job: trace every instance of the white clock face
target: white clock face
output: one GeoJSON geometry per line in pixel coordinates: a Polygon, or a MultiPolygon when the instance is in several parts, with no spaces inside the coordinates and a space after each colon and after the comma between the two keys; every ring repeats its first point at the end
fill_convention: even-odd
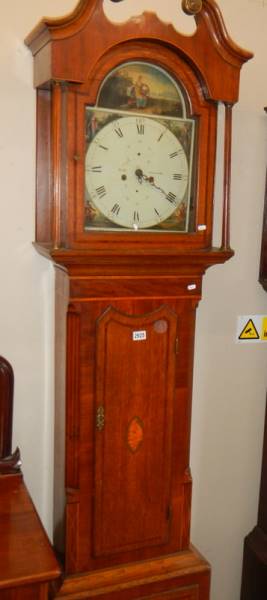
{"type": "Polygon", "coordinates": [[[183,200],[188,190],[189,180],[189,170],[188,161],[182,145],[163,120],[137,115],[124,115],[111,113],[113,118],[96,132],[87,150],[85,164],[85,181],[88,194],[97,209],[110,221],[118,226],[132,230],[145,229],[153,227],[165,221],[176,211],[183,200]]]}

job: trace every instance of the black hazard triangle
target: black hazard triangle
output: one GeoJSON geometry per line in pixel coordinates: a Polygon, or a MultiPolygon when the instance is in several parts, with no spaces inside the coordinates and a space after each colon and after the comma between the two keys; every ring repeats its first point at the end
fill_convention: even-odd
{"type": "Polygon", "coordinates": [[[239,336],[239,340],[255,340],[260,339],[257,329],[252,319],[249,319],[249,320],[243,329],[240,335],[239,336]]]}

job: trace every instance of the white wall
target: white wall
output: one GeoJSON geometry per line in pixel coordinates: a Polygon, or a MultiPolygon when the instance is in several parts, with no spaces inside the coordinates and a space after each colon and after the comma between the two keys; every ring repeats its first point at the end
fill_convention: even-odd
{"type": "MultiPolygon", "coordinates": [[[[255,53],[255,58],[242,68],[240,100],[234,111],[232,198],[232,245],[236,251],[235,258],[225,265],[211,268],[205,276],[202,301],[198,310],[197,323],[193,407],[191,466],[194,478],[192,540],[211,562],[213,571],[211,600],[239,600],[243,537],[256,523],[267,374],[267,349],[264,344],[240,346],[235,343],[236,318],[243,314],[267,314],[267,296],[257,282],[259,261],[267,145],[267,118],[262,110],[267,103],[267,0],[219,0],[220,6],[229,32],[236,42],[255,53]]],[[[18,444],[22,450],[24,476],[46,527],[51,531],[53,395],[53,270],[51,265],[37,254],[31,244],[34,237],[35,94],[32,88],[32,57],[23,44],[24,37],[43,15],[56,16],[70,11],[76,4],[75,0],[2,0],[0,7],[1,50],[0,55],[1,92],[0,97],[0,202],[1,208],[0,231],[0,275],[1,279],[0,330],[0,353],[13,363],[15,374],[14,444],[18,444]]],[[[122,4],[111,4],[106,0],[107,11],[117,19],[124,19],[127,12],[157,8],[162,18],[172,21],[189,32],[193,22],[180,12],[179,0],[127,0],[122,4]]]]}

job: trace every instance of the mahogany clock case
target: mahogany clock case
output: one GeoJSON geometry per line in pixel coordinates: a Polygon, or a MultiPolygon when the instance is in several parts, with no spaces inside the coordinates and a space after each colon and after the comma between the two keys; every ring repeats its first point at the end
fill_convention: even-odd
{"type": "Polygon", "coordinates": [[[54,539],[56,550],[64,556],[65,579],[56,597],[76,599],[94,597],[121,600],[156,598],[170,600],[209,600],[210,566],[190,544],[191,478],[189,459],[195,312],[201,296],[202,277],[207,267],[227,261],[233,254],[230,245],[230,184],[232,107],[238,99],[240,67],[253,56],[236,45],[227,34],[219,8],[214,0],[183,0],[183,8],[196,18],[196,30],[193,36],[185,36],[148,11],[119,25],[106,19],[103,0],[80,0],[73,13],[60,19],[42,21],[25,40],[34,55],[34,78],[37,91],[37,179],[36,248],[54,261],[56,268],[56,375],[54,539]],[[110,82],[112,97],[116,96],[115,85],[124,83],[134,66],[134,82],[145,74],[152,90],[152,72],[173,81],[180,94],[180,106],[176,106],[174,115],[153,113],[161,104],[150,92],[136,102],[126,90],[127,106],[100,106],[103,89],[110,82]],[[142,163],[129,152],[122,170],[119,161],[112,171],[119,173],[118,189],[129,189],[129,209],[123,223],[118,223],[118,210],[123,211],[124,193],[117,198],[109,181],[107,150],[103,148],[103,162],[91,163],[91,144],[105,147],[105,135],[111,147],[124,142],[126,124],[134,128],[133,147],[145,158],[142,163]],[[218,102],[225,105],[225,137],[222,235],[220,248],[212,248],[213,201],[218,102]],[[154,142],[158,165],[161,159],[159,138],[166,130],[176,149],[162,150],[162,176],[148,171],[151,140],[146,142],[154,126],[159,140],[154,142]],[[142,204],[136,204],[138,195],[146,202],[155,202],[158,193],[162,207],[174,202],[174,209],[158,222],[138,227],[144,221],[142,204]],[[172,172],[168,166],[181,151],[191,169],[180,163],[172,172]],[[180,202],[185,204],[188,216],[182,223],[180,202]],[[112,130],[115,112],[119,123],[112,130]],[[188,185],[180,187],[183,175],[188,185]]]}

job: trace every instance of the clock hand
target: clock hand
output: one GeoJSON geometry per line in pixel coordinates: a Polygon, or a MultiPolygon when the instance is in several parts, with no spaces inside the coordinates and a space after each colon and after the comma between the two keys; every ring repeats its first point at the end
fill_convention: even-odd
{"type": "Polygon", "coordinates": [[[147,176],[143,174],[143,177],[144,181],[148,181],[151,185],[151,186],[160,191],[167,197],[168,195],[161,187],[155,184],[154,177],[152,176],[147,176]]]}
{"type": "Polygon", "coordinates": [[[154,182],[154,177],[148,177],[143,173],[142,169],[138,169],[140,168],[136,169],[135,174],[137,176],[139,183],[142,183],[144,181],[149,181],[152,185],[154,182]]]}
{"type": "Polygon", "coordinates": [[[154,188],[160,191],[166,198],[166,199],[172,203],[175,203],[176,197],[172,192],[167,193],[159,186],[155,184],[154,177],[152,176],[148,176],[143,173],[142,169],[136,169],[135,174],[138,178],[139,183],[142,183],[142,181],[146,181],[154,188]]]}

